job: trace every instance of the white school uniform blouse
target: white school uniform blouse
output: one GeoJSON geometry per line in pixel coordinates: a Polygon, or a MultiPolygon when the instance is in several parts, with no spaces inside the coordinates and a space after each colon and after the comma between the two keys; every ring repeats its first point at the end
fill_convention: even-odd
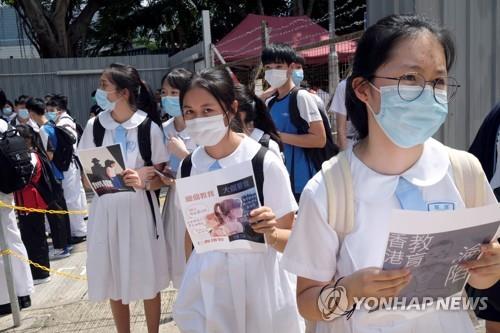
{"type": "MultiPolygon", "coordinates": [[[[269,247],[266,252],[236,252],[214,251],[199,254],[195,250],[189,259],[181,286],[179,290],[173,312],[175,322],[182,332],[197,333],[282,333],[296,333],[303,332],[304,326],[297,309],[295,294],[296,278],[279,267],[280,253],[269,247]]],[[[266,153],[263,166],[264,176],[263,190],[265,205],[272,209],[277,219],[296,210],[297,205],[292,194],[288,175],[284,165],[273,153],[266,153]]],[[[245,136],[234,153],[217,161],[223,169],[252,159],[262,145],[245,136]]],[[[209,156],[203,147],[199,147],[193,152],[191,176],[207,173],[210,167],[216,160],[209,156]]]]}
{"type": "MultiPolygon", "coordinates": [[[[135,188],[135,192],[122,192],[93,197],[88,221],[87,256],[88,294],[90,301],[101,301],[106,299],[121,300],[123,304],[143,299],[151,299],[159,292],[168,286],[166,247],[158,203],[152,192],[156,223],[156,231],[151,210],[145,190],[135,188]]],[[[141,156],[138,143],[138,127],[146,117],[146,113],[138,109],[122,126],[127,129],[127,137],[125,167],[136,169],[145,166],[141,156]]],[[[167,160],[162,130],[153,123],[151,127],[152,164],[158,164],[167,160]]],[[[119,124],[111,116],[111,111],[104,111],[97,116],[105,130],[102,146],[114,145],[114,133],[119,124]]],[[[95,117],[88,121],[78,149],[94,148],[93,133],[95,117]]]]}
{"type": "MultiPolygon", "coordinates": [[[[281,263],[285,269],[302,277],[318,281],[329,281],[336,277],[347,276],[358,270],[369,267],[379,267],[383,263],[388,234],[388,225],[392,209],[401,209],[395,194],[399,176],[382,175],[370,169],[354,155],[351,148],[347,152],[352,175],[355,206],[355,225],[353,231],[346,236],[339,253],[339,241],[337,235],[328,223],[327,214],[327,197],[325,183],[321,173],[316,174],[307,185],[301,197],[299,213],[281,263]]],[[[475,332],[467,313],[462,311],[429,311],[409,319],[403,316],[389,320],[384,316],[369,314],[363,309],[357,309],[350,320],[343,317],[330,322],[318,322],[316,333],[337,332],[374,333],[378,332],[391,333],[422,332],[430,333],[447,332],[475,332]]],[[[465,205],[454,183],[453,173],[445,147],[433,138],[425,142],[422,156],[411,168],[402,174],[405,179],[422,189],[424,199],[428,204],[429,209],[443,207],[442,203],[448,203],[450,208],[463,209],[465,205]]],[[[484,187],[489,202],[496,203],[496,199],[486,181],[484,187]]]]}

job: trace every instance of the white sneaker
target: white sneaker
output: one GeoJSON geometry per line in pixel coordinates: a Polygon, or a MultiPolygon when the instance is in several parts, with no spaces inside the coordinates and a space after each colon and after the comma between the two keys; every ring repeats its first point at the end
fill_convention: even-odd
{"type": "Polygon", "coordinates": [[[57,260],[65,258],[70,256],[71,254],[69,250],[65,249],[66,250],[56,250],[53,252],[49,254],[49,259],[52,260],[57,260]]]}
{"type": "Polygon", "coordinates": [[[50,282],[51,281],[51,277],[49,275],[49,277],[41,279],[34,279],[33,281],[34,285],[38,285],[50,282]]]}

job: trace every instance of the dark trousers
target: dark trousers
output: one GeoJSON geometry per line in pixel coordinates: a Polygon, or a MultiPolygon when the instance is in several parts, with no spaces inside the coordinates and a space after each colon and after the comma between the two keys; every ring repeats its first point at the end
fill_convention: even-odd
{"type": "MultiPolygon", "coordinates": [[[[27,214],[19,214],[19,228],[21,233],[21,237],[27,251],[28,258],[32,261],[46,267],[50,267],[49,258],[47,239],[45,233],[45,223],[44,214],[38,213],[31,213],[27,214]]],[[[39,269],[30,264],[33,279],[42,279],[50,276],[49,272],[39,269]]]]}
{"type": "MultiPolygon", "coordinates": [[[[71,244],[70,222],[68,214],[47,214],[47,219],[50,227],[51,233],[52,242],[55,249],[62,249],[70,244],[71,244]]],[[[49,205],[49,209],[56,210],[67,210],[66,203],[63,196],[60,199],[55,201],[49,205]]]]}

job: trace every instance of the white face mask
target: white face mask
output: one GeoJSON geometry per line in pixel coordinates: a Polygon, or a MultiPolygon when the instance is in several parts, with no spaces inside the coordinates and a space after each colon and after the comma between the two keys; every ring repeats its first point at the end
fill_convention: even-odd
{"type": "Polygon", "coordinates": [[[284,85],[287,81],[288,79],[288,74],[287,76],[288,71],[285,69],[269,69],[265,71],[265,80],[270,84],[272,88],[279,88],[284,85]]]}
{"type": "Polygon", "coordinates": [[[219,143],[228,132],[228,126],[224,122],[224,114],[214,116],[197,118],[190,120],[186,120],[186,130],[189,134],[194,143],[200,146],[213,146],[219,143]]]}

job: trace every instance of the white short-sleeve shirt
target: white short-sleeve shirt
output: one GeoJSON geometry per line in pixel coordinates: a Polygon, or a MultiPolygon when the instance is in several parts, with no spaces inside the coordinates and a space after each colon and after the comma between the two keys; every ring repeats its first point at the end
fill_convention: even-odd
{"type": "Polygon", "coordinates": [[[345,104],[346,92],[346,80],[342,80],[338,85],[335,91],[335,93],[330,106],[329,113],[336,113],[342,115],[346,117],[346,124],[347,128],[346,131],[346,135],[349,140],[355,140],[357,137],[357,131],[353,126],[350,120],[347,119],[347,112],[345,104]]]}
{"type": "MultiPolygon", "coordinates": [[[[56,122],[57,127],[58,126],[62,126],[64,127],[72,133],[75,138],[77,138],[78,134],[76,128],[76,124],[74,120],[68,113],[64,111],[59,116],[56,122]]],[[[77,143],[74,144],[74,148],[76,151],[77,147],[77,143]]]]}
{"type": "MultiPolygon", "coordinates": [[[[400,177],[379,174],[369,168],[349,149],[347,153],[352,175],[355,213],[355,223],[353,231],[346,236],[340,250],[338,237],[328,223],[327,212],[327,196],[325,183],[321,173],[316,174],[309,182],[302,193],[297,221],[294,226],[282,259],[282,264],[285,269],[301,277],[318,281],[330,281],[335,277],[346,276],[366,267],[380,267],[384,260],[391,210],[401,208],[394,193],[400,177]]],[[[354,332],[358,333],[371,332],[397,333],[410,332],[470,332],[471,326],[467,313],[456,311],[433,311],[411,319],[394,320],[388,323],[377,317],[375,322],[364,310],[357,309],[349,322],[343,317],[328,323],[324,322],[318,323],[316,332],[354,332]]],[[[435,203],[448,203],[456,209],[463,209],[465,205],[453,181],[453,173],[445,146],[433,139],[425,141],[423,153],[415,165],[400,176],[422,189],[423,198],[430,207],[435,203]]],[[[485,182],[484,187],[489,202],[495,204],[496,200],[489,185],[485,182]]]]}
{"type": "MultiPolygon", "coordinates": [[[[94,148],[93,127],[95,119],[98,118],[105,130],[102,146],[107,146],[115,144],[114,139],[115,130],[120,124],[127,130],[127,144],[126,153],[124,157],[126,168],[139,168],[144,166],[144,161],[141,156],[139,149],[138,138],[138,127],[147,116],[145,112],[138,110],[128,120],[121,124],[114,120],[111,115],[111,111],[103,111],[96,117],[90,119],[87,124],[79,144],[78,149],[94,148]]],[[[163,138],[162,129],[152,121],[151,128],[151,150],[152,154],[151,159],[153,164],[159,164],[167,161],[167,153],[163,138]]]]}
{"type": "MultiPolygon", "coordinates": [[[[292,193],[288,173],[283,163],[275,154],[268,153],[265,155],[263,168],[264,176],[263,190],[265,205],[272,209],[278,219],[291,212],[295,212],[298,207],[292,193]]],[[[217,160],[221,168],[232,166],[252,159],[261,147],[259,143],[245,135],[237,149],[227,157],[217,160]]],[[[197,147],[193,153],[192,158],[192,168],[191,175],[201,174],[209,171],[210,166],[217,161],[208,155],[204,147],[197,147]]]]}
{"type": "Polygon", "coordinates": [[[317,101],[314,95],[303,89],[300,89],[297,94],[297,105],[301,118],[302,118],[309,123],[317,121],[322,121],[321,114],[320,114],[317,101]]]}
{"type": "MultiPolygon", "coordinates": [[[[181,131],[180,132],[176,130],[174,120],[176,118],[170,118],[164,123],[163,124],[163,130],[165,135],[165,139],[167,140],[172,137],[178,137],[183,140],[184,144],[186,145],[186,149],[190,152],[192,152],[196,147],[197,146],[191,138],[189,134],[186,129],[185,129],[181,131]]],[[[170,159],[170,152],[167,153],[169,154],[166,159],[170,159]]]]}

